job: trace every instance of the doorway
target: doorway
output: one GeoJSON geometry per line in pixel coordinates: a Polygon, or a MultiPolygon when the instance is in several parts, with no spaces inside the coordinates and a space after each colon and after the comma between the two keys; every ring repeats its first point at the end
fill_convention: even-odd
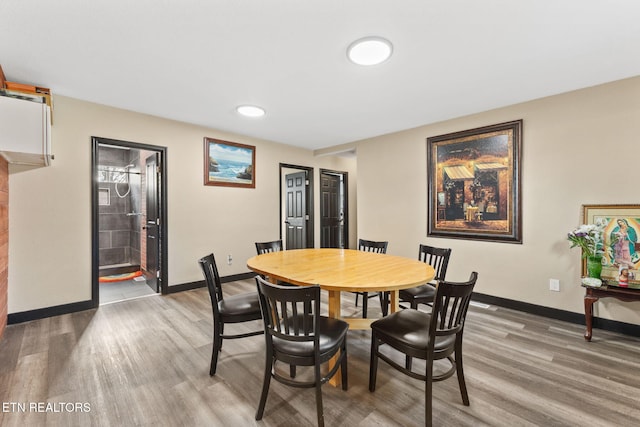
{"type": "Polygon", "coordinates": [[[347,172],[336,171],[320,169],[320,220],[321,248],[348,248],[348,203],[347,182],[348,176],[347,172]]]}
{"type": "Polygon", "coordinates": [[[167,208],[165,192],[166,186],[165,176],[166,148],[104,138],[92,137],[92,302],[94,307],[113,302],[166,292],[167,275],[166,212],[167,208]]]}
{"type": "Polygon", "coordinates": [[[283,241],[284,249],[314,248],[314,223],[313,180],[314,168],[280,163],[280,237],[283,241]]]}

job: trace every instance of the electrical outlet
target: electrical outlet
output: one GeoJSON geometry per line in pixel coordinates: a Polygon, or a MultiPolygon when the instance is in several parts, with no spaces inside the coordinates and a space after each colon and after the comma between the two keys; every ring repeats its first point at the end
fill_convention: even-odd
{"type": "Polygon", "coordinates": [[[560,283],[559,279],[550,279],[549,282],[549,289],[552,291],[560,292],[560,283]]]}
{"type": "Polygon", "coordinates": [[[232,263],[233,259],[231,254],[229,254],[227,260],[228,265],[232,265],[232,263]]]}

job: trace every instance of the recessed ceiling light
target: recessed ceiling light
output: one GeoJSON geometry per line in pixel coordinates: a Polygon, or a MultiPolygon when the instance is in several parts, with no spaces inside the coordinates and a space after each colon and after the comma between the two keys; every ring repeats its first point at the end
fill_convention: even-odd
{"type": "Polygon", "coordinates": [[[265,115],[265,110],[262,108],[257,106],[249,105],[241,105],[236,108],[236,111],[240,114],[247,117],[260,117],[265,115]]]}
{"type": "Polygon", "coordinates": [[[391,56],[393,49],[392,44],[386,39],[379,37],[365,37],[350,44],[347,50],[347,57],[353,62],[359,65],[377,65],[387,60],[391,56]]]}

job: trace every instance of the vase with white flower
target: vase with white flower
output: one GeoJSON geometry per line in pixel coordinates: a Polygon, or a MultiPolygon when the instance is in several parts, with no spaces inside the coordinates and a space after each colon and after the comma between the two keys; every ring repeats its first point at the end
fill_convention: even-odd
{"type": "Polygon", "coordinates": [[[608,221],[599,218],[594,224],[583,224],[573,231],[567,234],[567,238],[571,243],[571,248],[578,247],[582,248],[582,258],[585,258],[587,263],[587,273],[589,277],[600,278],[602,267],[602,260],[604,252],[604,238],[603,233],[608,221]]]}

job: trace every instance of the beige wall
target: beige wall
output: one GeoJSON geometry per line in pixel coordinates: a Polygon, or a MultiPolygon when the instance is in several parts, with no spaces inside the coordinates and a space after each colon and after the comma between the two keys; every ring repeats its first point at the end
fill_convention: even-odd
{"type": "MultiPolygon", "coordinates": [[[[453,248],[448,278],[452,280],[465,280],[473,269],[480,272],[476,292],[583,314],[583,291],[580,285],[580,253],[577,249],[569,250],[566,234],[581,222],[581,204],[640,203],[635,173],[640,141],[640,77],[621,81],[379,137],[356,143],[358,163],[358,235],[373,239],[389,240],[389,253],[416,257],[419,243],[453,248]],[[427,212],[426,138],[523,118],[522,201],[523,245],[426,237],[427,212]],[[560,279],[561,292],[549,291],[549,278],[560,279]]],[[[640,303],[623,303],[610,299],[599,301],[596,313],[602,317],[640,325],[640,303]]]]}
{"type": "MultiPolygon", "coordinates": [[[[415,257],[420,242],[454,249],[449,272],[451,280],[464,280],[473,269],[480,273],[477,292],[578,313],[583,312],[579,251],[570,249],[565,234],[580,223],[581,204],[603,203],[640,203],[633,176],[640,124],[640,81],[638,77],[341,146],[340,150],[357,147],[357,173],[354,159],[318,156],[306,150],[65,98],[55,97],[53,148],[56,157],[51,167],[31,169],[10,167],[9,314],[91,299],[90,172],[90,136],[98,136],[168,147],[169,285],[174,285],[202,279],[195,260],[211,250],[218,254],[222,276],[246,272],[245,260],[254,254],[254,242],[278,237],[278,166],[279,162],[315,167],[317,199],[319,167],[349,172],[351,246],[357,237],[390,241],[389,253],[415,257]],[[426,137],[523,118],[524,124],[522,178],[523,198],[523,245],[426,237],[426,137]],[[256,190],[202,186],[202,139],[205,135],[257,146],[256,190]],[[561,279],[561,292],[548,291],[549,278],[561,279]],[[232,253],[235,263],[228,267],[223,260],[225,254],[232,253]]],[[[640,325],[640,303],[622,303],[609,299],[597,303],[596,315],[640,325]]],[[[331,153],[332,148],[317,153],[331,153]]]]}
{"type": "MultiPolygon", "coordinates": [[[[9,314],[91,299],[91,136],[97,136],[167,147],[168,211],[168,252],[169,286],[203,279],[196,259],[212,251],[217,254],[220,273],[224,276],[248,272],[245,261],[255,254],[254,241],[277,239],[279,232],[279,162],[314,167],[316,178],[315,196],[318,197],[318,168],[324,168],[349,172],[349,192],[352,212],[351,241],[355,242],[356,160],[332,156],[315,156],[311,151],[284,145],[84,102],[56,95],[54,100],[53,151],[55,158],[50,167],[30,168],[10,166],[9,314]],[[250,189],[203,186],[203,140],[205,136],[219,138],[256,146],[256,189],[250,189]],[[227,254],[233,254],[234,263],[229,267],[225,261],[227,254]]],[[[316,245],[319,245],[318,222],[316,220],[316,245]]],[[[318,217],[319,204],[316,200],[315,206],[318,217]]]]}

